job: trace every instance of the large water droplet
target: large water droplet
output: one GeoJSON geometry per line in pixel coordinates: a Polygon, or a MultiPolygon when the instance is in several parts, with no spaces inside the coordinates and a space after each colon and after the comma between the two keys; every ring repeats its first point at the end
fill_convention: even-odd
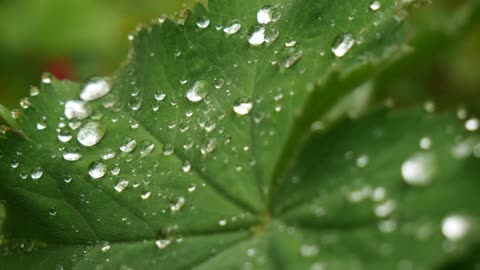
{"type": "Polygon", "coordinates": [[[103,163],[99,161],[93,161],[89,166],[88,172],[90,176],[94,179],[98,179],[104,177],[107,172],[107,166],[103,163]]]}
{"type": "Polygon", "coordinates": [[[186,96],[187,99],[192,102],[196,103],[202,101],[209,93],[209,85],[207,81],[199,80],[201,81],[196,81],[188,90],[186,96]]]}
{"type": "Polygon", "coordinates": [[[130,137],[125,137],[123,141],[123,143],[120,147],[120,150],[125,153],[129,153],[133,151],[135,148],[137,144],[136,140],[130,137]]]}
{"type": "Polygon", "coordinates": [[[249,32],[248,37],[248,41],[251,45],[256,46],[258,46],[264,43],[265,41],[265,28],[260,26],[254,26],[249,32]]]}
{"type": "Polygon", "coordinates": [[[80,96],[81,99],[86,101],[90,101],[98,99],[104,96],[109,93],[111,89],[111,85],[109,80],[105,78],[93,78],[83,86],[80,96]]]}
{"type": "Polygon", "coordinates": [[[468,233],[471,227],[471,225],[469,221],[464,217],[459,215],[453,215],[445,218],[442,222],[442,232],[447,239],[451,241],[458,241],[464,238],[468,233]]]}
{"type": "Polygon", "coordinates": [[[247,115],[251,112],[253,108],[253,104],[250,98],[246,97],[240,97],[234,104],[234,105],[233,109],[235,113],[242,116],[247,115]]]}
{"type": "Polygon", "coordinates": [[[128,104],[129,108],[134,111],[138,111],[142,106],[143,102],[143,99],[141,95],[133,95],[135,96],[131,96],[128,104]]]}
{"type": "Polygon", "coordinates": [[[77,137],[78,142],[79,142],[84,146],[90,147],[95,145],[99,143],[102,139],[106,133],[106,129],[98,122],[89,122],[82,126],[82,127],[79,131],[77,137]]]}
{"type": "Polygon", "coordinates": [[[411,157],[402,164],[401,171],[403,178],[407,184],[414,186],[425,186],[431,183],[432,179],[435,174],[437,169],[436,164],[436,160],[434,155],[430,153],[417,153],[411,157]]]}
{"type": "Polygon", "coordinates": [[[69,119],[76,119],[81,120],[87,118],[91,113],[91,108],[87,102],[83,101],[76,100],[66,101],[65,106],[64,113],[68,120],[69,119]]]}
{"type": "Polygon", "coordinates": [[[342,35],[338,37],[336,41],[334,43],[332,48],[332,52],[338,57],[342,57],[346,55],[354,45],[355,41],[352,34],[342,34],[342,35]]]}
{"type": "Polygon", "coordinates": [[[257,22],[261,24],[268,24],[268,23],[277,21],[280,17],[281,15],[277,8],[270,6],[263,6],[257,13],[257,22]]]}
{"type": "Polygon", "coordinates": [[[465,127],[467,131],[473,132],[477,131],[480,127],[480,120],[475,118],[471,118],[465,122],[465,127]]]}

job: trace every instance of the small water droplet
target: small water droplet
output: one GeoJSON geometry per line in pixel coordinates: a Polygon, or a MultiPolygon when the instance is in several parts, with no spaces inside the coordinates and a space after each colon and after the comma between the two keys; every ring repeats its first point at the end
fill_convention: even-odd
{"type": "Polygon", "coordinates": [[[281,15],[277,8],[270,6],[263,6],[257,13],[257,22],[260,24],[268,24],[272,22],[278,21],[278,20],[281,16],[281,15]]]}
{"type": "Polygon", "coordinates": [[[94,78],[89,81],[83,86],[82,91],[80,95],[80,98],[85,101],[92,101],[100,98],[104,96],[109,93],[111,89],[111,85],[109,80],[105,78],[94,78]]]}
{"type": "Polygon", "coordinates": [[[475,118],[471,118],[465,122],[465,127],[467,131],[473,132],[477,131],[480,127],[480,123],[479,119],[475,118]]]}
{"type": "Polygon", "coordinates": [[[235,113],[242,116],[247,115],[251,112],[253,108],[253,104],[250,98],[246,97],[240,97],[234,104],[234,105],[233,109],[235,113]]]}
{"type": "Polygon", "coordinates": [[[363,168],[367,166],[369,161],[369,157],[366,155],[362,155],[358,157],[356,161],[356,165],[361,168],[363,168]]]}
{"type": "Polygon", "coordinates": [[[277,40],[280,34],[279,31],[274,28],[270,27],[268,28],[266,28],[265,31],[264,37],[265,43],[271,43],[277,40]]]}
{"type": "Polygon", "coordinates": [[[156,246],[160,249],[164,249],[169,246],[172,242],[171,240],[167,239],[160,239],[155,242],[156,246]]]}
{"type": "Polygon", "coordinates": [[[24,109],[28,109],[29,108],[31,104],[29,98],[23,98],[20,102],[20,106],[24,109]]]}
{"type": "Polygon", "coordinates": [[[199,28],[203,29],[207,28],[210,24],[210,21],[208,17],[204,16],[203,16],[201,17],[200,17],[196,23],[196,24],[199,28]]]}
{"type": "Polygon", "coordinates": [[[420,146],[423,150],[427,150],[431,148],[432,144],[432,142],[430,138],[428,137],[423,137],[420,141],[419,146],[420,144],[420,146]]]}
{"type": "Polygon", "coordinates": [[[226,226],[227,224],[227,220],[223,219],[221,220],[219,220],[218,224],[221,226],[226,226]]]}
{"type": "Polygon", "coordinates": [[[319,251],[319,250],[318,246],[311,244],[305,244],[301,246],[300,251],[301,255],[304,257],[313,257],[317,255],[319,251]]]}
{"type": "Polygon", "coordinates": [[[226,27],[223,28],[223,31],[228,35],[233,35],[237,33],[238,33],[241,28],[241,25],[239,21],[237,20],[231,20],[226,27]]]}
{"type": "Polygon", "coordinates": [[[65,149],[63,153],[63,159],[67,161],[78,161],[82,156],[78,147],[69,147],[65,149]]]}
{"type": "Polygon", "coordinates": [[[120,150],[125,153],[129,153],[133,151],[135,148],[137,144],[136,140],[130,137],[125,137],[123,141],[123,143],[120,147],[120,150]]]}
{"type": "Polygon", "coordinates": [[[50,84],[52,81],[51,75],[49,74],[42,74],[41,80],[43,84],[50,84]]]}
{"type": "Polygon", "coordinates": [[[294,40],[292,40],[285,43],[286,48],[287,47],[294,47],[295,46],[297,42],[294,40]]]}
{"type": "Polygon", "coordinates": [[[135,96],[131,96],[128,104],[129,108],[134,111],[138,111],[142,106],[143,102],[143,99],[141,95],[133,95],[135,96]]]}
{"type": "Polygon", "coordinates": [[[453,215],[446,217],[442,222],[442,232],[447,239],[451,241],[458,241],[463,239],[468,233],[470,231],[471,225],[467,218],[464,217],[459,215],[453,215]]]}
{"type": "Polygon", "coordinates": [[[155,98],[157,101],[161,101],[165,100],[166,96],[166,94],[162,91],[157,91],[156,95],[155,93],[155,98]]]}
{"type": "Polygon", "coordinates": [[[303,53],[302,51],[295,48],[287,48],[284,54],[284,56],[282,60],[278,63],[281,69],[287,69],[291,67],[295,64],[303,57],[303,53]]]}
{"type": "Polygon", "coordinates": [[[338,37],[334,43],[332,48],[332,52],[338,57],[342,57],[346,55],[354,45],[355,41],[352,34],[343,34],[338,37]]]}
{"type": "Polygon", "coordinates": [[[75,100],[70,100],[72,101],[67,101],[65,104],[64,114],[67,118],[68,119],[75,119],[82,120],[90,116],[91,112],[91,108],[87,102],[83,101],[75,100]]]}
{"type": "Polygon", "coordinates": [[[109,160],[115,158],[116,154],[112,149],[106,149],[104,153],[101,156],[102,159],[105,160],[109,160]]]}
{"type": "Polygon", "coordinates": [[[114,188],[117,192],[121,192],[125,190],[128,187],[129,183],[126,179],[120,179],[114,187],[114,188]]]}
{"type": "Polygon", "coordinates": [[[401,167],[401,171],[403,178],[407,184],[414,186],[425,186],[431,183],[432,180],[437,168],[436,167],[435,156],[430,153],[417,153],[404,162],[401,167]]]}
{"type": "Polygon", "coordinates": [[[187,189],[190,193],[195,191],[197,187],[196,186],[195,184],[190,184],[187,189]]]}
{"type": "Polygon", "coordinates": [[[149,155],[154,150],[155,146],[154,144],[148,141],[144,141],[141,146],[140,153],[141,157],[145,157],[149,155]]]}
{"type": "Polygon", "coordinates": [[[188,90],[187,92],[186,97],[189,101],[196,103],[202,101],[209,93],[209,85],[207,81],[199,80],[201,81],[196,81],[188,90]]]}
{"type": "Polygon", "coordinates": [[[144,190],[140,196],[142,200],[146,200],[147,199],[151,196],[152,192],[148,190],[144,190]]]}
{"type": "Polygon", "coordinates": [[[185,198],[183,197],[179,197],[174,203],[170,204],[170,209],[172,213],[175,213],[179,211],[184,207],[185,203],[185,198]]]}
{"type": "Polygon", "coordinates": [[[374,1],[370,4],[369,8],[373,11],[377,11],[381,8],[381,4],[380,1],[374,1]]]}
{"type": "Polygon", "coordinates": [[[103,163],[99,161],[94,161],[89,165],[88,174],[94,179],[98,179],[104,177],[107,172],[107,166],[103,163]]]}
{"type": "Polygon", "coordinates": [[[170,144],[166,144],[164,145],[163,146],[163,153],[165,156],[169,156],[173,154],[174,152],[174,146],[170,144]]]}
{"type": "Polygon", "coordinates": [[[48,212],[49,212],[50,217],[51,216],[55,216],[57,213],[56,208],[52,207],[51,207],[48,212]]]}
{"type": "Polygon", "coordinates": [[[30,175],[33,180],[37,180],[40,179],[43,175],[43,169],[39,167],[37,167],[33,169],[32,170],[30,175]]]}
{"type": "Polygon", "coordinates": [[[60,132],[59,130],[57,137],[60,142],[65,143],[70,142],[73,137],[69,130],[62,130],[60,132]]]}
{"type": "Polygon", "coordinates": [[[101,250],[104,254],[105,253],[107,252],[111,249],[111,245],[108,243],[106,242],[102,245],[101,250]]]}
{"type": "Polygon", "coordinates": [[[206,144],[202,146],[200,150],[203,155],[206,155],[212,152],[216,149],[217,143],[216,139],[212,138],[211,139],[210,138],[206,144]]]}
{"type": "Polygon", "coordinates": [[[187,160],[183,163],[182,170],[183,172],[187,173],[191,171],[191,163],[187,160]]]}
{"type": "Polygon", "coordinates": [[[106,132],[106,129],[98,122],[89,122],[82,126],[82,127],[79,131],[77,137],[78,142],[84,146],[89,147],[93,146],[97,144],[101,141],[104,136],[106,132]]]}

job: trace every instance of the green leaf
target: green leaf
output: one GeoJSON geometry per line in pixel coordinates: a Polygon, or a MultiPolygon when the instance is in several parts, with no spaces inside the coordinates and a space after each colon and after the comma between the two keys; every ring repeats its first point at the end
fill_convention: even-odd
{"type": "Polygon", "coordinates": [[[151,25],[132,36],[134,47],[125,66],[111,79],[94,79],[84,86],[43,76],[41,90],[22,102],[23,110],[15,115],[16,131],[4,128],[0,140],[1,171],[0,198],[6,200],[7,218],[4,225],[5,243],[0,263],[0,269],[129,269],[235,269],[244,268],[267,269],[320,269],[324,264],[335,269],[365,268],[385,269],[412,264],[421,268],[436,266],[470,246],[468,241],[453,241],[448,230],[443,237],[439,225],[450,215],[457,213],[456,224],[471,226],[460,231],[476,237],[476,213],[474,196],[448,197],[456,192],[471,192],[475,189],[476,161],[471,155],[477,139],[467,135],[462,122],[451,116],[438,116],[421,112],[378,113],[353,123],[347,122],[318,135],[311,132],[342,99],[384,67],[407,53],[404,48],[408,26],[399,18],[405,13],[406,3],[385,0],[378,11],[371,10],[371,1],[281,1],[236,1],[210,1],[208,11],[200,5],[177,19],[151,25]],[[401,178],[402,163],[417,152],[427,155],[428,166],[434,166],[435,180],[426,187],[409,187],[401,178]],[[450,152],[459,138],[468,143],[467,154],[456,160],[450,152]],[[256,43],[263,33],[279,37],[268,43],[253,47],[250,31],[257,31],[256,43]],[[257,11],[272,12],[274,21],[262,26],[257,24],[257,11]],[[351,203],[347,196],[357,189],[368,194],[366,201],[351,203]],[[428,151],[418,150],[418,140],[428,135],[434,146],[428,151]],[[351,43],[344,52],[332,51],[339,43],[339,38],[351,43]],[[411,231],[418,228],[430,238],[418,239],[411,231]],[[355,168],[355,161],[343,158],[350,151],[363,168],[355,168]],[[418,244],[420,253],[408,247],[411,242],[418,244]],[[442,203],[447,197],[452,205],[442,203]]]}

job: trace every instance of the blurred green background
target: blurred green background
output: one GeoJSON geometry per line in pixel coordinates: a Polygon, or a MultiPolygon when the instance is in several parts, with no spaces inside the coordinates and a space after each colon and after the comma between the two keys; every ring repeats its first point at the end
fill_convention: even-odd
{"type": "MultiPolygon", "coordinates": [[[[129,46],[128,33],[134,30],[139,23],[148,22],[165,14],[171,15],[185,6],[193,5],[194,0],[181,1],[173,0],[29,0],[0,0],[0,103],[12,109],[18,106],[18,99],[27,95],[30,85],[38,85],[41,73],[46,71],[54,74],[57,78],[83,81],[94,75],[108,75],[115,71],[126,57],[129,46]]],[[[441,103],[469,103],[469,107],[480,108],[480,12],[478,0],[437,0],[426,8],[412,11],[411,21],[416,25],[418,37],[414,39],[415,53],[381,74],[377,84],[379,101],[387,95],[393,96],[400,105],[413,103],[432,98],[441,103]]]]}
{"type": "Polygon", "coordinates": [[[17,101],[22,97],[27,95],[30,85],[38,85],[41,73],[47,71],[53,73],[56,77],[82,81],[93,75],[109,75],[117,68],[126,57],[129,46],[127,36],[139,23],[148,22],[165,14],[170,15],[179,10],[185,5],[192,5],[195,1],[158,0],[9,0],[0,0],[0,102],[10,108],[17,107],[17,101]]]}

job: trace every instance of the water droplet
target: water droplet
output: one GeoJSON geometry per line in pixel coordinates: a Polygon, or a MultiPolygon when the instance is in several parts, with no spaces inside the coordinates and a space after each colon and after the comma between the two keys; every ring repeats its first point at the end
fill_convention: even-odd
{"type": "Polygon", "coordinates": [[[79,131],[77,137],[78,142],[84,146],[89,147],[93,146],[97,144],[101,141],[104,136],[106,132],[106,130],[100,123],[96,122],[89,122],[82,126],[82,127],[79,131]]]}
{"type": "Polygon", "coordinates": [[[154,150],[155,146],[154,144],[148,141],[144,141],[141,146],[141,148],[140,153],[141,157],[145,157],[149,155],[154,150]]]}
{"type": "Polygon", "coordinates": [[[60,132],[59,130],[57,137],[60,142],[65,143],[69,142],[72,138],[73,137],[69,130],[62,130],[60,132]]]}
{"type": "Polygon", "coordinates": [[[195,191],[197,187],[196,186],[195,184],[190,184],[187,189],[190,193],[195,191]]]}
{"type": "Polygon", "coordinates": [[[163,146],[163,153],[165,156],[169,156],[173,154],[174,152],[174,146],[170,144],[166,144],[164,145],[163,146]]]}
{"type": "Polygon", "coordinates": [[[442,232],[447,239],[451,241],[458,241],[464,238],[468,233],[470,229],[471,225],[469,221],[465,217],[458,215],[453,215],[445,218],[442,222],[442,232]]]}
{"type": "Polygon", "coordinates": [[[93,161],[89,166],[88,172],[90,176],[94,179],[98,179],[104,177],[107,172],[107,166],[103,163],[99,161],[93,161]]]}
{"type": "Polygon", "coordinates": [[[105,160],[109,160],[115,158],[116,154],[112,149],[106,149],[104,153],[101,156],[102,159],[105,160]]]}
{"type": "Polygon", "coordinates": [[[20,106],[24,109],[28,109],[29,108],[31,104],[29,98],[23,98],[20,102],[20,106]]]}
{"type": "Polygon", "coordinates": [[[411,157],[402,164],[401,171],[403,178],[407,184],[414,186],[425,186],[431,183],[433,177],[436,172],[436,162],[434,155],[427,153],[417,153],[411,157]]]}
{"type": "Polygon", "coordinates": [[[196,24],[199,28],[203,29],[207,28],[210,24],[210,21],[208,17],[204,16],[203,16],[199,18],[196,24]]]}
{"type": "Polygon", "coordinates": [[[369,161],[369,157],[366,155],[362,155],[358,157],[356,161],[356,165],[361,168],[363,168],[367,166],[369,161]]]}
{"type": "Polygon", "coordinates": [[[69,183],[74,179],[71,177],[65,177],[64,180],[64,182],[68,184],[69,183]]]}
{"type": "Polygon", "coordinates": [[[381,4],[380,1],[374,1],[370,4],[369,8],[373,11],[377,11],[381,8],[381,4]]]}
{"type": "Polygon", "coordinates": [[[208,154],[212,152],[216,149],[217,143],[216,139],[212,138],[213,139],[209,139],[207,143],[201,147],[200,152],[204,155],[208,154]]]}
{"type": "Polygon", "coordinates": [[[260,26],[253,26],[249,32],[248,37],[248,41],[251,45],[256,46],[258,46],[264,43],[265,41],[265,28],[260,26]]]}
{"type": "Polygon", "coordinates": [[[83,101],[75,100],[71,100],[73,101],[67,101],[65,104],[64,114],[67,118],[68,119],[75,119],[82,120],[90,116],[91,112],[91,108],[87,102],[83,101]]]}
{"type": "Polygon", "coordinates": [[[270,27],[266,29],[265,30],[264,39],[266,43],[271,43],[277,40],[280,34],[279,31],[274,28],[270,27]]]}
{"type": "Polygon", "coordinates": [[[430,138],[428,137],[423,137],[420,141],[419,146],[420,144],[420,146],[423,150],[427,150],[431,148],[432,144],[432,142],[430,138]]]}
{"type": "Polygon", "coordinates": [[[187,160],[183,163],[182,170],[183,172],[187,173],[191,171],[191,163],[187,160]]]}
{"type": "Polygon", "coordinates": [[[111,249],[111,245],[108,243],[104,243],[101,248],[101,250],[103,253],[107,252],[111,249]]]}
{"type": "Polygon", "coordinates": [[[168,239],[160,239],[155,242],[156,246],[160,249],[164,249],[170,245],[172,241],[168,239]]]}
{"type": "Polygon", "coordinates": [[[111,85],[109,80],[105,78],[93,78],[83,86],[80,96],[81,99],[87,101],[92,101],[100,98],[104,96],[109,93],[111,89],[111,85]]]}
{"type": "Polygon", "coordinates": [[[78,147],[67,147],[63,153],[63,159],[67,161],[78,161],[82,156],[78,147]]]}
{"type": "Polygon", "coordinates": [[[30,88],[30,96],[38,96],[40,93],[40,91],[37,87],[33,86],[30,88]]]}
{"type": "Polygon", "coordinates": [[[170,209],[172,213],[175,213],[179,211],[184,207],[185,203],[185,198],[183,197],[179,197],[175,203],[170,204],[170,209]]]}
{"type": "Polygon", "coordinates": [[[43,84],[50,84],[52,82],[51,75],[49,74],[42,74],[41,80],[43,84]]]}
{"type": "Polygon", "coordinates": [[[51,207],[48,212],[49,212],[50,217],[51,216],[55,216],[57,213],[56,208],[52,207],[51,207]]]}
{"type": "Polygon", "coordinates": [[[241,29],[241,25],[239,21],[237,20],[231,20],[226,27],[223,28],[223,31],[228,35],[233,35],[237,33],[241,29]]]}
{"type": "Polygon", "coordinates": [[[303,56],[303,52],[300,50],[293,48],[287,48],[285,52],[284,57],[278,64],[279,64],[280,68],[285,69],[287,69],[291,67],[300,60],[303,56]]]}
{"type": "Polygon", "coordinates": [[[201,80],[200,81],[196,81],[188,90],[186,96],[187,99],[192,102],[196,103],[202,101],[209,93],[209,86],[208,82],[201,80]]]}
{"type": "Polygon", "coordinates": [[[270,6],[263,6],[257,13],[257,22],[260,24],[268,24],[272,22],[278,21],[281,15],[277,8],[270,6]]]}
{"type": "Polygon", "coordinates": [[[389,200],[375,207],[375,214],[377,217],[384,218],[390,216],[392,213],[396,208],[396,204],[394,201],[390,200],[389,200]]]}
{"type": "Polygon", "coordinates": [[[129,153],[133,151],[135,148],[137,144],[136,140],[130,137],[125,137],[123,141],[123,143],[120,147],[120,150],[125,153],[129,153]]]}
{"type": "Polygon", "coordinates": [[[146,200],[147,199],[151,196],[152,192],[148,190],[144,190],[140,196],[142,200],[146,200]]]}
{"type": "Polygon", "coordinates": [[[474,118],[467,120],[465,123],[465,127],[467,131],[473,132],[477,131],[480,127],[480,121],[477,119],[475,118],[474,118]]]}
{"type": "Polygon", "coordinates": [[[18,168],[19,164],[20,163],[16,160],[13,160],[10,164],[10,166],[14,169],[18,168]]]}
{"type": "Polygon", "coordinates": [[[37,130],[43,130],[47,128],[47,124],[45,120],[40,120],[42,121],[37,122],[36,126],[37,130]]]}
{"type": "Polygon", "coordinates": [[[142,106],[143,102],[143,99],[141,95],[133,95],[135,96],[131,96],[128,104],[129,108],[134,111],[138,111],[142,106]]]}
{"type": "Polygon", "coordinates": [[[155,95],[155,99],[158,101],[162,101],[165,100],[166,96],[166,94],[162,91],[158,91],[155,95]]]}
{"type": "Polygon", "coordinates": [[[246,97],[240,97],[235,103],[233,109],[235,113],[242,116],[247,115],[251,112],[253,108],[253,104],[250,98],[246,97]]]}
{"type": "Polygon", "coordinates": [[[37,180],[40,179],[43,175],[43,169],[39,167],[37,167],[33,169],[32,170],[30,175],[33,180],[37,180]]]}
{"type": "Polygon", "coordinates": [[[338,57],[342,57],[346,55],[354,45],[355,41],[352,34],[341,34],[334,43],[332,48],[332,52],[338,57]]]}
{"type": "Polygon", "coordinates": [[[117,183],[114,187],[114,188],[117,192],[121,192],[125,190],[128,187],[129,183],[126,179],[122,179],[117,182],[117,183]]]}
{"type": "Polygon", "coordinates": [[[220,219],[218,223],[220,226],[224,226],[227,225],[227,220],[223,219],[221,221],[220,219]]]}

